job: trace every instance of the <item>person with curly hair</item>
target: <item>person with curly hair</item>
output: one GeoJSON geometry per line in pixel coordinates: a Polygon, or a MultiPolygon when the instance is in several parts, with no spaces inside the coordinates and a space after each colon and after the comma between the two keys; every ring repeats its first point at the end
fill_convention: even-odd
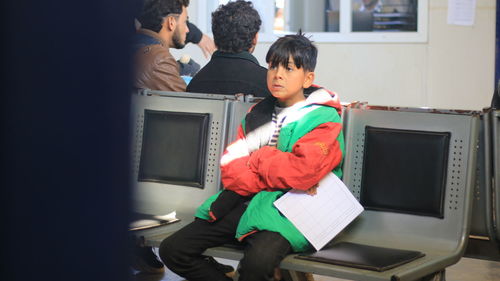
{"type": "Polygon", "coordinates": [[[214,52],[209,63],[202,68],[192,79],[187,88],[187,92],[204,93],[227,94],[235,94],[240,93],[253,95],[257,97],[266,97],[270,95],[266,85],[266,68],[260,66],[256,58],[251,54],[254,50],[257,43],[259,30],[262,22],[258,13],[250,1],[234,1],[221,6],[212,13],[212,30],[215,43],[218,50],[214,52]]]}
{"type": "Polygon", "coordinates": [[[135,87],[157,90],[183,92],[186,90],[186,84],[180,75],[180,70],[177,62],[168,49],[173,48],[180,49],[184,47],[186,42],[186,35],[189,31],[187,23],[187,7],[189,4],[189,0],[145,0],[140,14],[137,19],[142,27],[137,32],[134,45],[135,51],[136,72],[135,79],[135,87]]]}

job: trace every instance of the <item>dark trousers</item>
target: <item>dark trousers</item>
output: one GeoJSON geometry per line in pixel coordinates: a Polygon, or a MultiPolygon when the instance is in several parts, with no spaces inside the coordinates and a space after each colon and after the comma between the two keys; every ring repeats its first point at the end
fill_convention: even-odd
{"type": "MultiPolygon", "coordinates": [[[[234,242],[238,221],[245,209],[244,205],[234,209],[223,218],[213,223],[203,220],[197,219],[191,223],[167,238],[161,243],[159,253],[162,260],[169,269],[190,281],[208,281],[231,280],[203,258],[202,253],[208,248],[234,242]]],[[[273,280],[274,268],[278,266],[285,256],[292,251],[290,243],[277,232],[260,231],[245,238],[244,243],[244,256],[240,263],[239,271],[240,281],[260,281],[273,280]]]]}

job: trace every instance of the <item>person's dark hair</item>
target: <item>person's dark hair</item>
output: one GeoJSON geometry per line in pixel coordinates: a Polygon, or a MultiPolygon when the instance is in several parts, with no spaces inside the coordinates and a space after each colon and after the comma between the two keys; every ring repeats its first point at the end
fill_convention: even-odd
{"type": "Polygon", "coordinates": [[[230,2],[225,5],[221,5],[217,10],[212,13],[212,30],[215,44],[220,52],[237,53],[244,51],[248,51],[252,46],[252,41],[259,30],[262,22],[258,13],[253,7],[252,2],[242,1],[236,1],[234,2],[230,2]]]}
{"type": "Polygon", "coordinates": [[[182,6],[187,7],[189,4],[189,0],[145,0],[140,14],[137,20],[141,23],[141,27],[147,29],[154,31],[158,33],[160,31],[165,17],[170,14],[182,14],[182,6]]]}
{"type": "Polygon", "coordinates": [[[288,67],[290,55],[293,59],[294,63],[297,68],[303,68],[307,71],[314,71],[316,64],[318,51],[315,45],[299,31],[299,34],[287,35],[278,39],[277,41],[272,44],[266,56],[266,62],[272,67],[276,67],[281,64],[284,67],[288,67]]]}

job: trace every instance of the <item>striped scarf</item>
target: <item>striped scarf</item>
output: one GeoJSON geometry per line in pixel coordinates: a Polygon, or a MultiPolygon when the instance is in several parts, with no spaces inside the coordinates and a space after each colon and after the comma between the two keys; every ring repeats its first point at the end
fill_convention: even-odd
{"type": "Polygon", "coordinates": [[[275,129],[268,144],[270,146],[277,146],[277,142],[280,132],[282,126],[286,118],[286,114],[278,123],[278,116],[276,113],[276,109],[275,109],[272,114],[272,122],[274,125],[275,129]]]}

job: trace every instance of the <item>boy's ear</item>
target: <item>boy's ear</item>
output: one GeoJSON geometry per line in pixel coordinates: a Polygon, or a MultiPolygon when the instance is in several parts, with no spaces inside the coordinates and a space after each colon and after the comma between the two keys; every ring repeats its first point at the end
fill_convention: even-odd
{"type": "Polygon", "coordinates": [[[311,71],[307,72],[306,71],[305,79],[303,85],[303,89],[308,88],[313,84],[315,76],[315,73],[311,71]]]}

